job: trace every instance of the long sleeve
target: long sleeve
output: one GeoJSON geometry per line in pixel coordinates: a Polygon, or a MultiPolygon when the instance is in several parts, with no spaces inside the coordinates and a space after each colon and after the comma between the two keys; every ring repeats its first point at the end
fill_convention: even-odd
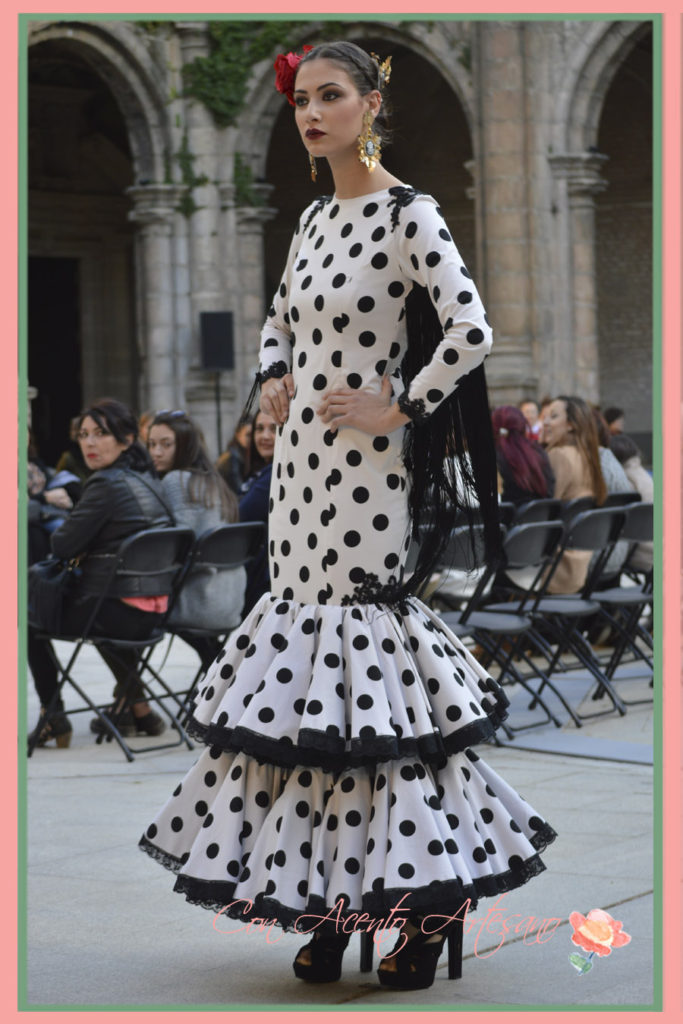
{"type": "Polygon", "coordinates": [[[254,521],[268,522],[268,509],[272,470],[272,463],[263,469],[253,481],[250,487],[241,497],[239,503],[239,518],[241,522],[254,521]]]}
{"type": "Polygon", "coordinates": [[[429,196],[420,196],[402,211],[399,225],[398,258],[403,273],[419,285],[427,288],[443,330],[443,337],[430,361],[411,382],[399,400],[402,411],[418,420],[430,415],[445,398],[454,391],[460,379],[483,362],[492,345],[492,333],[481,299],[457,249],[435,200],[429,196]]]}
{"type": "Polygon", "coordinates": [[[289,310],[292,271],[303,236],[304,230],[312,205],[302,214],[291,241],[287,260],[280,284],[274,297],[261,333],[259,361],[259,374],[262,381],[271,377],[281,377],[291,370],[292,356],[292,331],[289,310]]]}
{"type": "Polygon", "coordinates": [[[86,485],[81,498],[52,536],[51,543],[53,553],[59,558],[69,559],[77,556],[88,550],[111,516],[112,503],[109,483],[102,477],[93,476],[86,485]]]}

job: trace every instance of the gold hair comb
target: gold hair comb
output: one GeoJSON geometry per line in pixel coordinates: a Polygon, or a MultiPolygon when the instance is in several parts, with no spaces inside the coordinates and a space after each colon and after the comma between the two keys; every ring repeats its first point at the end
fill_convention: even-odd
{"type": "Polygon", "coordinates": [[[370,55],[378,66],[379,74],[380,87],[382,87],[389,83],[391,74],[391,56],[388,57],[382,62],[379,56],[372,51],[370,55]]]}

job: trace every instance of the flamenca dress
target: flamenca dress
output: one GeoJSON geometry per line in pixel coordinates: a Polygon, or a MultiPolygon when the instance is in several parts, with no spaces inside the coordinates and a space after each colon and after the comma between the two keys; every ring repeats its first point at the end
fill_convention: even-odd
{"type": "Polygon", "coordinates": [[[192,731],[207,747],[142,837],[141,848],[177,874],[175,889],[189,901],[236,918],[267,918],[299,931],[311,927],[311,915],[364,913],[383,918],[402,898],[401,911],[455,913],[465,901],[509,891],[544,869],[538,853],[556,835],[547,823],[469,747],[491,737],[506,713],[507,697],[431,610],[414,597],[395,605],[382,604],[382,589],[404,564],[409,541],[406,474],[401,457],[404,428],[377,438],[348,427],[333,434],[314,412],[324,389],[345,386],[379,391],[382,374],[389,374],[397,398],[403,388],[398,369],[407,344],[403,303],[414,282],[427,287],[445,331],[435,355],[401,397],[401,408],[416,417],[428,415],[490,349],[491,332],[479,297],[433,198],[401,186],[352,199],[322,198],[305,210],[292,242],[285,272],[262,334],[261,367],[266,376],[294,375],[295,391],[288,418],[277,439],[270,499],[269,549],[272,592],[264,595],[231,637],[204,680],[193,714],[192,731]]]}

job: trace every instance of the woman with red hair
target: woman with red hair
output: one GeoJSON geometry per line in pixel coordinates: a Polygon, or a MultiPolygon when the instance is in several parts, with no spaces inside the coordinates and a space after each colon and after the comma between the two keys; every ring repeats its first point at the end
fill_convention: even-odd
{"type": "Polygon", "coordinates": [[[501,500],[519,505],[535,499],[552,497],[554,489],[554,475],[547,455],[540,445],[528,437],[526,420],[520,409],[512,406],[500,406],[493,411],[492,418],[501,500]]]}

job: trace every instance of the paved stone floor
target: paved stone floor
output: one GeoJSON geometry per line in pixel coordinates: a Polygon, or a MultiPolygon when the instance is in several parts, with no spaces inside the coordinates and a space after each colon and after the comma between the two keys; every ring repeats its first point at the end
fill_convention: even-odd
{"type": "MultiPolygon", "coordinates": [[[[85,714],[74,717],[75,736],[69,750],[38,749],[27,765],[27,871],[24,963],[26,1009],[108,1008],[328,1008],[343,1009],[581,1007],[649,1007],[653,999],[653,913],[653,771],[651,765],[487,745],[478,749],[484,758],[550,819],[559,837],[544,855],[547,871],[497,902],[484,900],[468,920],[462,980],[449,982],[444,954],[433,987],[418,994],[381,989],[374,974],[360,974],[357,936],[346,953],[343,979],[335,985],[310,986],[294,979],[290,963],[303,939],[280,931],[226,933],[240,925],[190,905],[172,891],[173,877],[137,850],[138,837],[197,755],[182,747],[144,754],[128,764],[115,744],[94,745],[85,714]],[[568,914],[600,907],[622,922],[633,940],[607,957],[595,958],[591,972],[581,978],[567,960],[573,949],[568,914]],[[554,917],[562,920],[554,929],[549,923],[543,943],[539,937],[539,923],[554,917]],[[535,919],[526,936],[514,927],[531,916],[535,919]]],[[[593,721],[584,734],[609,742],[617,738],[646,746],[652,742],[652,708],[646,706],[593,721]]],[[[87,652],[80,670],[97,699],[106,700],[111,682],[94,652],[87,652]]],[[[176,643],[164,668],[166,677],[178,683],[194,671],[195,655],[176,643]]],[[[29,722],[37,712],[34,697],[29,697],[29,722]]]]}

